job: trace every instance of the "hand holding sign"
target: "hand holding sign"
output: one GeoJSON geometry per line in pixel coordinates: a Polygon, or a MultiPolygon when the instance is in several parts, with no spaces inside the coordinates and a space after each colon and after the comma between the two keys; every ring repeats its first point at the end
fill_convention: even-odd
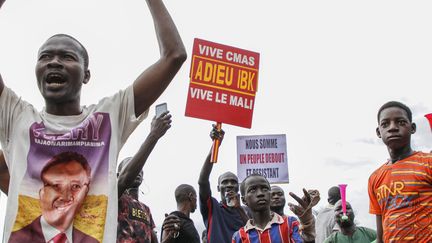
{"type": "Polygon", "coordinates": [[[212,163],[216,163],[217,161],[218,154],[219,148],[221,144],[225,133],[221,128],[221,123],[218,123],[213,125],[213,128],[210,134],[211,139],[212,137],[213,143],[211,153],[210,162],[212,163]]]}
{"type": "MultiPolygon", "coordinates": [[[[221,143],[222,139],[220,138],[216,138],[218,139],[214,139],[213,142],[211,154],[211,158],[210,162],[212,163],[216,163],[217,162],[219,147],[221,143]]],[[[221,128],[222,123],[218,123],[215,125],[213,125],[214,130],[219,133],[222,131],[221,128]]],[[[222,137],[223,139],[223,135],[222,133],[222,137]]]]}

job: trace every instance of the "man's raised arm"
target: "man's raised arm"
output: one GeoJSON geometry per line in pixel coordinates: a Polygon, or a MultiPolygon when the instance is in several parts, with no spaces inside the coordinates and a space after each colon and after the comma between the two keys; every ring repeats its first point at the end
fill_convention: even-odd
{"type": "Polygon", "coordinates": [[[211,192],[209,178],[213,167],[213,163],[210,162],[210,152],[207,156],[202,167],[199,178],[198,182],[199,186],[199,199],[203,202],[204,202],[211,196],[211,192]]]}
{"type": "Polygon", "coordinates": [[[178,71],[187,57],[186,51],[180,36],[174,23],[166,8],[161,0],[146,0],[148,6],[150,10],[153,19],[159,45],[160,53],[160,59],[144,71],[136,80],[133,85],[134,89],[135,107],[135,114],[138,116],[148,109],[167,87],[178,71]]]}
{"type": "Polygon", "coordinates": [[[118,179],[118,197],[120,198],[123,193],[133,182],[141,171],[149,156],[158,141],[166,132],[171,126],[171,115],[167,112],[163,112],[158,118],[154,117],[151,126],[151,130],[149,134],[144,142],[139,149],[137,153],[133,156],[131,160],[120,172],[118,179]]]}
{"type": "MultiPolygon", "coordinates": [[[[210,151],[205,160],[201,170],[198,182],[199,186],[199,197],[202,202],[206,200],[211,196],[211,192],[209,178],[213,167],[213,163],[210,162],[211,152],[212,151],[210,151]]],[[[224,137],[224,131],[222,130],[218,131],[214,125],[212,130],[209,136],[213,139],[211,140],[220,139],[220,140],[219,147],[224,137]]]]}

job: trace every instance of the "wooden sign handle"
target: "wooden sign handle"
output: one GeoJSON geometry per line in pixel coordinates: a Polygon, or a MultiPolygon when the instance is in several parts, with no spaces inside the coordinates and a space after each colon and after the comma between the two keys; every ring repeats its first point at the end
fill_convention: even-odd
{"type": "MultiPolygon", "coordinates": [[[[220,143],[221,143],[220,139],[215,139],[213,142],[211,153],[211,157],[210,162],[213,163],[217,163],[218,154],[219,150],[220,143]]],[[[216,124],[216,128],[219,132],[221,129],[222,123],[218,122],[216,124]]]]}

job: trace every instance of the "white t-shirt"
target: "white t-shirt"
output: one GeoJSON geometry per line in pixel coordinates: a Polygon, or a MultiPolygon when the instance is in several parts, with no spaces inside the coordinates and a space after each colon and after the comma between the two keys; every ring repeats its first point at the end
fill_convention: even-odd
{"type": "Polygon", "coordinates": [[[328,204],[325,208],[321,209],[318,214],[315,221],[316,236],[315,241],[321,243],[335,231],[339,231],[339,227],[336,223],[334,217],[335,213],[334,212],[334,205],[328,204]]]}
{"type": "MultiPolygon", "coordinates": [[[[0,97],[0,141],[8,166],[10,174],[10,184],[8,196],[4,235],[4,242],[8,242],[11,233],[16,234],[31,234],[36,231],[25,231],[35,219],[42,214],[41,203],[42,199],[40,195],[51,195],[44,190],[58,191],[66,192],[66,189],[75,190],[73,184],[63,185],[66,180],[59,182],[65,189],[42,182],[41,175],[42,170],[47,163],[64,154],[78,154],[84,157],[90,168],[91,178],[83,204],[73,220],[73,227],[99,241],[108,242],[115,242],[117,229],[117,185],[116,168],[118,156],[120,150],[129,136],[141,121],[148,115],[148,111],[144,112],[139,118],[135,117],[133,87],[131,86],[110,97],[104,98],[97,104],[82,108],[82,113],[74,116],[58,116],[38,111],[30,104],[22,100],[9,88],[5,87],[0,97]]],[[[52,205],[56,205],[53,198],[52,205]]],[[[61,209],[67,211],[67,207],[61,209]]],[[[72,201],[76,198],[70,197],[72,201]]]]}

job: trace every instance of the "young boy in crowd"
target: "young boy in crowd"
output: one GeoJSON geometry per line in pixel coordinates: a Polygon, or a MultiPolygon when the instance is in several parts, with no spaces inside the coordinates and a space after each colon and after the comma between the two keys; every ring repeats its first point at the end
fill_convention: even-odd
{"type": "Polygon", "coordinates": [[[377,115],[378,121],[378,126],[376,129],[377,136],[382,139],[387,148],[390,158],[369,177],[368,189],[370,201],[370,213],[376,214],[377,232],[377,242],[432,242],[432,206],[432,154],[415,151],[411,148],[411,135],[416,132],[416,124],[412,122],[412,112],[407,106],[399,102],[391,101],[384,104],[379,110],[377,115]]]}
{"type": "Polygon", "coordinates": [[[252,217],[239,231],[235,232],[232,238],[232,243],[240,243],[247,242],[251,243],[266,242],[314,242],[315,234],[315,229],[314,220],[312,215],[311,204],[314,201],[306,190],[304,190],[305,195],[303,200],[295,196],[294,198],[298,201],[302,208],[305,215],[311,221],[304,223],[302,232],[300,229],[300,223],[293,217],[287,217],[281,216],[270,210],[271,190],[270,185],[266,178],[257,174],[252,174],[243,180],[240,189],[243,203],[248,206],[251,211],[252,217]]]}

